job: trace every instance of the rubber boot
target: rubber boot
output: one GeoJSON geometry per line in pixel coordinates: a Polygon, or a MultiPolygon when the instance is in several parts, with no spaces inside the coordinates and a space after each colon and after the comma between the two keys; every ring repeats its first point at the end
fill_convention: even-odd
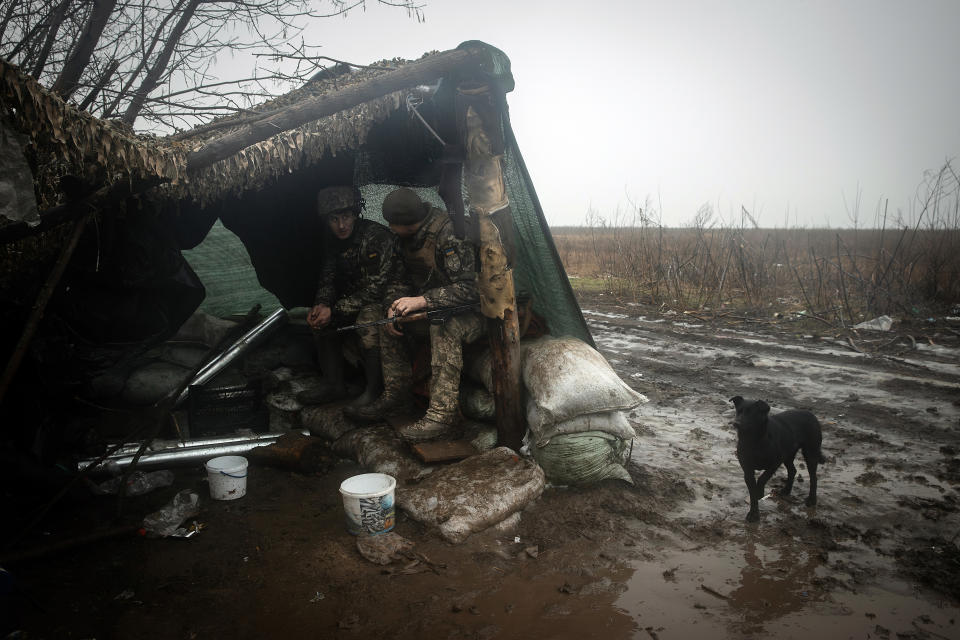
{"type": "Polygon", "coordinates": [[[363,392],[359,396],[349,403],[349,407],[356,408],[370,404],[379,398],[382,393],[384,388],[380,352],[378,347],[373,349],[364,349],[362,354],[363,360],[363,367],[365,378],[365,387],[363,392]]]}
{"type": "Polygon", "coordinates": [[[322,383],[315,388],[304,390],[297,394],[297,400],[303,404],[321,404],[334,401],[343,398],[346,394],[346,387],[344,381],[344,360],[339,339],[332,336],[327,336],[317,339],[318,357],[322,374],[322,383]]]}

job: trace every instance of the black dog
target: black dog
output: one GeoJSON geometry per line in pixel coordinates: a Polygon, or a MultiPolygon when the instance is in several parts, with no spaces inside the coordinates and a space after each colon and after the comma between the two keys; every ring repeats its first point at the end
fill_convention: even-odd
{"type": "Polygon", "coordinates": [[[811,412],[793,409],[770,416],[770,406],[765,402],[744,400],[740,395],[730,399],[737,410],[734,422],[737,432],[737,455],[750,495],[750,509],[745,520],[749,522],[760,520],[758,502],[763,495],[765,485],[781,464],[786,466],[788,477],[781,494],[786,496],[791,493],[796,471],[793,461],[798,450],[802,450],[808,471],[810,486],[806,506],[816,506],[817,476],[817,466],[825,461],[821,452],[822,432],[820,423],[811,412]],[[754,477],[757,470],[764,471],[758,478],[754,477]]]}

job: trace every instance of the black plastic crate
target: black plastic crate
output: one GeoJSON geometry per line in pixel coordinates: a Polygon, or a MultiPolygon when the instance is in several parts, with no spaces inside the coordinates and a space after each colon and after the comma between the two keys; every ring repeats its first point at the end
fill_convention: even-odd
{"type": "Polygon", "coordinates": [[[242,385],[209,388],[191,385],[188,397],[188,417],[191,437],[203,435],[215,435],[233,432],[239,429],[250,429],[256,432],[266,432],[269,427],[269,412],[263,400],[262,386],[260,381],[255,381],[242,385]]]}

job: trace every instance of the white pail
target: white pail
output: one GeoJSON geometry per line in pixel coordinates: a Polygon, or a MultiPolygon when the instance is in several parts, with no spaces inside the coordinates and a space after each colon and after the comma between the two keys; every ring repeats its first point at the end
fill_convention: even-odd
{"type": "Polygon", "coordinates": [[[396,485],[395,477],[380,473],[369,473],[350,477],[342,482],[340,488],[345,508],[347,528],[351,534],[363,536],[372,536],[387,532],[393,529],[395,522],[394,492],[396,485]]]}
{"type": "Polygon", "coordinates": [[[224,456],[210,459],[205,466],[207,471],[211,497],[216,500],[233,500],[243,497],[246,493],[248,460],[241,456],[224,456]]]}

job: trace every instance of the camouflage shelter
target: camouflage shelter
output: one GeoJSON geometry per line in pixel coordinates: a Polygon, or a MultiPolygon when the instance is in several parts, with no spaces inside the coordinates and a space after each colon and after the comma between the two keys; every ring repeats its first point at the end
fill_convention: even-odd
{"type": "MultiPolygon", "coordinates": [[[[441,205],[436,189],[441,179],[447,146],[441,142],[456,126],[450,115],[455,84],[464,73],[480,74],[505,94],[514,87],[508,58],[485,43],[469,42],[452,51],[429,54],[416,61],[392,60],[318,77],[298,89],[247,112],[164,138],[145,136],[78,111],[5,62],[0,61],[0,158],[5,170],[0,189],[0,233],[3,294],[3,354],[9,353],[56,260],[73,240],[77,247],[51,300],[44,322],[57,323],[74,344],[131,344],[169,337],[199,305],[223,315],[248,311],[251,300],[274,300],[287,308],[311,305],[321,258],[320,228],[314,205],[316,190],[333,185],[357,183],[368,202],[366,216],[378,220],[381,198],[397,185],[411,186],[441,205]],[[23,186],[32,177],[32,194],[23,186]]],[[[499,111],[504,176],[512,214],[513,273],[518,291],[527,293],[552,333],[592,340],[562,266],[514,136],[504,100],[499,111]]]]}

